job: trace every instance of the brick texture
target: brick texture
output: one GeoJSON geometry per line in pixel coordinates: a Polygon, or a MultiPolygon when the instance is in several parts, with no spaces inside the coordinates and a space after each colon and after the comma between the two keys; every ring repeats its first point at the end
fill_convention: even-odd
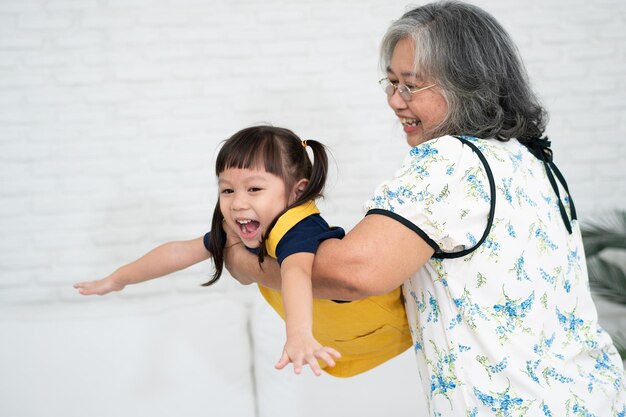
{"type": "MultiPolygon", "coordinates": [[[[164,241],[198,237],[208,229],[217,192],[212,165],[219,142],[245,126],[265,122],[290,128],[305,138],[316,138],[329,146],[334,158],[326,199],[321,204],[330,222],[350,228],[362,217],[361,205],[378,183],[396,171],[405,149],[402,132],[376,82],[380,77],[376,50],[388,23],[407,9],[404,1],[368,0],[270,1],[127,0],[89,1],[55,0],[1,0],[0,9],[0,303],[60,303],[74,300],[70,285],[79,280],[99,278],[164,241]]],[[[511,33],[523,54],[532,82],[552,115],[549,131],[558,164],[569,180],[582,220],[615,208],[626,208],[626,147],[621,143],[626,135],[626,2],[619,0],[586,1],[578,0],[481,0],[475,2],[493,13],[511,33]]],[[[243,289],[226,277],[211,290],[197,288],[212,271],[209,262],[167,279],[131,289],[128,294],[141,297],[165,291],[208,291],[239,292],[243,289]]]]}

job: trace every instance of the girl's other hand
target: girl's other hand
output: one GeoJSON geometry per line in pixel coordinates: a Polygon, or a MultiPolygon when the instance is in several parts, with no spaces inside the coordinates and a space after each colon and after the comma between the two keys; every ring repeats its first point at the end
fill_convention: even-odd
{"type": "Polygon", "coordinates": [[[103,279],[91,281],[77,283],[72,286],[77,289],[81,295],[104,295],[109,293],[113,291],[119,291],[123,289],[125,285],[119,283],[111,276],[110,276],[103,279]]]}
{"type": "Polygon", "coordinates": [[[284,348],[282,356],[275,366],[276,369],[282,369],[290,363],[293,363],[294,372],[300,375],[302,367],[307,363],[313,372],[316,376],[321,376],[321,368],[319,364],[318,359],[326,363],[330,367],[335,367],[335,360],[340,358],[341,354],[331,347],[322,346],[311,334],[288,338],[284,348]]]}

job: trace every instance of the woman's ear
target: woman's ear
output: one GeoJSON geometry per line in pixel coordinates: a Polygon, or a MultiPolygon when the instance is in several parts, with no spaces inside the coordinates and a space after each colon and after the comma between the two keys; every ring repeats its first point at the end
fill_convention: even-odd
{"type": "Polygon", "coordinates": [[[293,186],[292,191],[290,197],[290,203],[292,203],[296,201],[302,194],[306,188],[309,182],[309,180],[305,178],[304,178],[302,179],[301,179],[293,186]]]}

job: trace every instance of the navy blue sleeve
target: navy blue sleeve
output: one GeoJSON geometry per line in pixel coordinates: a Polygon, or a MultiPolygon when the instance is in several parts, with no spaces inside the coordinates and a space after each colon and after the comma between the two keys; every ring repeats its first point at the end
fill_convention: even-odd
{"type": "Polygon", "coordinates": [[[295,253],[316,253],[319,244],[326,239],[335,238],[342,239],[345,235],[344,229],[337,227],[330,227],[324,219],[318,213],[307,217],[298,223],[284,235],[276,247],[277,260],[281,265],[285,258],[295,253]]]}
{"type": "Polygon", "coordinates": [[[211,233],[209,230],[204,236],[203,240],[204,246],[207,250],[207,251],[211,252],[210,247],[210,239],[211,233]]]}

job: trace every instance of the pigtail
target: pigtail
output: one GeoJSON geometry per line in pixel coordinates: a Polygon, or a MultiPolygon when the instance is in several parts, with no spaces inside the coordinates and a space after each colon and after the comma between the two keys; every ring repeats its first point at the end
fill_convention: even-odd
{"type": "MultiPolygon", "coordinates": [[[[306,154],[307,147],[311,148],[314,157],[308,184],[300,197],[292,204],[290,208],[301,204],[306,201],[316,199],[322,197],[327,178],[328,168],[328,158],[325,146],[320,142],[313,140],[307,140],[304,149],[306,154]]],[[[305,157],[308,158],[308,153],[305,157]]]]}
{"type": "Polygon", "coordinates": [[[209,286],[215,283],[220,277],[223,271],[224,263],[224,252],[227,236],[223,229],[222,225],[224,218],[220,208],[219,198],[214,211],[211,226],[211,231],[208,250],[211,252],[214,265],[215,271],[210,280],[201,286],[209,286]]]}
{"type": "Polygon", "coordinates": [[[300,173],[301,169],[298,169],[294,177],[298,180],[306,177],[309,181],[302,193],[294,202],[277,215],[268,227],[262,239],[258,255],[259,265],[264,261],[264,257],[268,254],[266,242],[273,228],[280,217],[287,211],[308,201],[317,199],[323,197],[323,193],[327,177],[328,169],[328,158],[325,146],[320,142],[313,140],[301,141],[302,147],[301,166],[307,167],[308,175],[305,177],[300,173]],[[311,148],[314,160],[312,164],[307,152],[307,147],[311,148]]]}

